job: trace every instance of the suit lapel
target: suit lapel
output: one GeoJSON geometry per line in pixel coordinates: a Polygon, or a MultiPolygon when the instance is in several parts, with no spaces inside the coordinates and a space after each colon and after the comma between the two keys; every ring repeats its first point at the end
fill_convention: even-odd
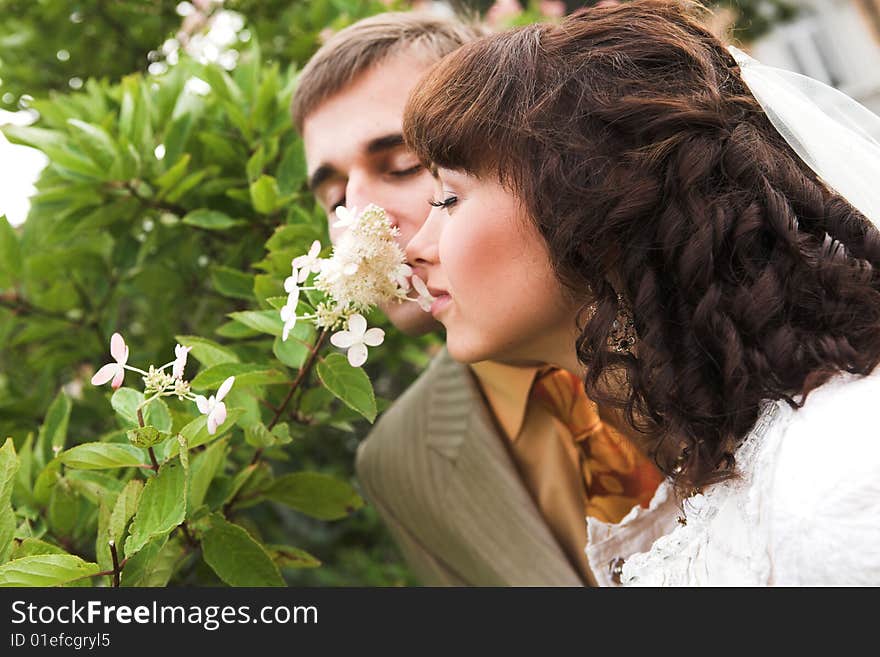
{"type": "Polygon", "coordinates": [[[445,352],[435,365],[441,369],[430,390],[430,401],[426,428],[430,470],[439,503],[438,515],[444,517],[448,530],[436,539],[447,539],[442,551],[447,562],[462,574],[464,580],[483,585],[582,585],[581,579],[572,567],[524,485],[489,411],[469,368],[454,361],[445,352]]]}

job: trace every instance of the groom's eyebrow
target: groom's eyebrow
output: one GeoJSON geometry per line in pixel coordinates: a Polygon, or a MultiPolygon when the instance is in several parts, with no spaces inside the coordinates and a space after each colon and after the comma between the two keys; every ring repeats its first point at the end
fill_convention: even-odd
{"type": "MultiPolygon", "coordinates": [[[[402,133],[392,133],[370,140],[366,145],[365,150],[367,154],[373,155],[402,146],[405,144],[402,133]]],[[[317,168],[308,181],[308,187],[313,193],[328,179],[338,174],[338,172],[332,165],[326,164],[322,164],[317,168]]]]}

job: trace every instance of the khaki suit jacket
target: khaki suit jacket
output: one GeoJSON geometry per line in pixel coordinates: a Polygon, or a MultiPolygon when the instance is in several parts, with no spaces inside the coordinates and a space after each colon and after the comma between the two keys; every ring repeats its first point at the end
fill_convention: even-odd
{"type": "Polygon", "coordinates": [[[469,368],[452,360],[445,348],[410,388],[388,410],[358,449],[356,469],[364,493],[385,521],[411,568],[425,585],[444,586],[580,586],[584,584],[547,525],[519,475],[469,368]]]}

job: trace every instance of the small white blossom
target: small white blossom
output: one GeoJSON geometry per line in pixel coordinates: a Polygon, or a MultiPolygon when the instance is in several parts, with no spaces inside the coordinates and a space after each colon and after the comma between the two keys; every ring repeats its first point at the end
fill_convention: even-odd
{"type": "Polygon", "coordinates": [[[416,300],[421,309],[426,312],[430,311],[431,306],[436,299],[429,291],[426,285],[418,275],[413,275],[411,279],[412,285],[418,296],[416,300]]]}
{"type": "Polygon", "coordinates": [[[172,367],[172,379],[182,379],[187,360],[187,356],[192,347],[190,346],[183,346],[178,343],[175,347],[175,354],[176,358],[172,367]]]}
{"type": "Polygon", "coordinates": [[[289,335],[290,331],[294,328],[297,321],[296,308],[296,302],[291,304],[290,299],[289,299],[287,304],[281,308],[280,312],[281,318],[284,323],[282,337],[282,341],[286,341],[289,335]]]}
{"type": "Polygon", "coordinates": [[[111,386],[113,389],[117,389],[122,385],[124,377],[124,366],[126,365],[129,355],[129,349],[121,335],[117,332],[111,336],[110,349],[111,356],[114,358],[115,362],[106,364],[99,369],[94,375],[91,380],[92,385],[102,385],[112,379],[111,386]]]}
{"type": "Polygon", "coordinates": [[[322,260],[318,257],[321,250],[321,245],[319,241],[315,239],[306,255],[296,257],[291,261],[291,265],[294,270],[297,277],[297,282],[301,283],[305,281],[310,273],[317,273],[321,270],[322,260]]]}
{"type": "Polygon", "coordinates": [[[367,321],[361,314],[354,314],[348,320],[348,330],[338,332],[333,334],[330,339],[331,344],[340,348],[348,348],[347,358],[352,367],[359,367],[366,362],[368,353],[367,346],[375,347],[381,345],[384,339],[384,330],[377,328],[367,329],[367,321]]]}
{"type": "Polygon", "coordinates": [[[216,397],[213,395],[206,399],[203,395],[196,395],[195,400],[199,410],[203,414],[207,415],[207,428],[210,435],[216,433],[217,427],[221,425],[226,419],[227,411],[225,404],[222,400],[230,390],[234,382],[234,376],[229,376],[221,385],[217,392],[216,397]]]}
{"type": "Polygon", "coordinates": [[[334,228],[348,228],[352,226],[356,223],[358,216],[356,207],[349,209],[344,206],[339,206],[335,209],[335,213],[337,220],[333,225],[334,228]]]}

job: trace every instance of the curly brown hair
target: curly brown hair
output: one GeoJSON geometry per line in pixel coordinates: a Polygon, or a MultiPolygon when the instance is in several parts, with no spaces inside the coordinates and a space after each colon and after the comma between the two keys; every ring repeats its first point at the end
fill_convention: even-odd
{"type": "Polygon", "coordinates": [[[577,354],[587,368],[586,391],[596,401],[624,410],[628,422],[643,433],[659,467],[685,492],[734,475],[733,452],[757,421],[763,400],[784,400],[797,408],[809,392],[842,370],[865,376],[880,362],[880,233],[862,214],[824,184],[798,157],[777,132],[743,82],[736,61],[721,42],[701,24],[701,5],[663,0],[638,0],[617,7],[585,10],[558,24],[537,24],[480,39],[442,59],[413,93],[404,118],[405,141],[428,163],[484,177],[496,177],[520,198],[546,241],[560,281],[592,310],[580,314],[577,354]],[[631,306],[639,342],[633,353],[614,353],[606,343],[618,310],[618,292],[631,306]]]}

